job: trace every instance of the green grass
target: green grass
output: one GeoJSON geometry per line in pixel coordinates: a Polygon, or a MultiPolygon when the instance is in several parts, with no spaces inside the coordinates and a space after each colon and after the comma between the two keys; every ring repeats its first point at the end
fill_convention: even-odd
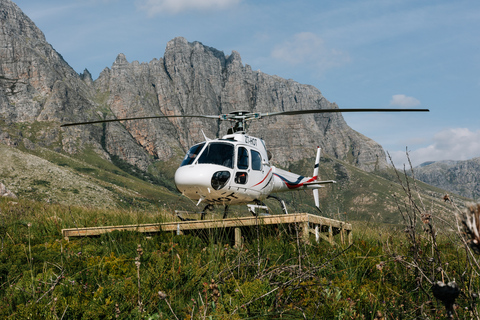
{"type": "Polygon", "coordinates": [[[148,236],[132,232],[115,232],[98,237],[63,240],[61,234],[61,228],[73,227],[162,222],[170,215],[166,211],[114,210],[62,206],[22,200],[14,203],[6,199],[0,199],[0,232],[1,240],[0,263],[0,317],[11,319],[41,318],[52,319],[143,319],[301,319],[373,319],[380,315],[388,319],[443,319],[446,315],[445,306],[432,295],[431,283],[441,280],[446,282],[455,279],[461,290],[454,313],[455,318],[470,319],[478,315],[476,301],[471,294],[479,291],[478,268],[464,246],[458,233],[451,230],[453,226],[434,216],[435,238],[423,230],[420,220],[415,231],[415,241],[411,241],[404,225],[389,226],[365,222],[353,222],[353,245],[332,246],[324,242],[308,244],[298,241],[296,227],[274,229],[260,228],[245,235],[246,240],[243,248],[233,248],[229,235],[220,231],[199,237],[192,235],[179,236],[169,233],[148,236]]]}

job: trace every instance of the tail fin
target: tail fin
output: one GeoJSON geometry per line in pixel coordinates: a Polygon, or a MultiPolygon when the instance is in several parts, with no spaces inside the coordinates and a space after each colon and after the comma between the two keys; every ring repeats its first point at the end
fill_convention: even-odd
{"type": "MultiPolygon", "coordinates": [[[[319,147],[317,147],[317,151],[316,158],[315,162],[314,169],[313,177],[317,180],[319,180],[318,174],[319,172],[320,157],[321,153],[321,148],[319,147]]],[[[320,211],[319,204],[319,193],[318,189],[315,189],[314,188],[313,193],[315,205],[320,211]]]]}

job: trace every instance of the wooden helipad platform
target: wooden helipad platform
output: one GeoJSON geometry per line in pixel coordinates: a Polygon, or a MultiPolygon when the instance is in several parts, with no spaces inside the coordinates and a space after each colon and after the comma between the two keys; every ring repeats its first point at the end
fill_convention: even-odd
{"type": "Polygon", "coordinates": [[[349,244],[352,242],[351,235],[352,226],[348,223],[323,217],[305,213],[298,213],[294,214],[287,214],[267,216],[251,217],[242,217],[214,220],[202,220],[170,222],[150,224],[127,225],[62,229],[62,235],[67,239],[73,237],[95,236],[114,231],[132,231],[144,233],[173,232],[181,234],[196,230],[225,229],[234,229],[235,239],[235,245],[238,246],[242,244],[242,231],[257,226],[275,226],[295,224],[300,227],[302,239],[308,243],[310,240],[310,233],[314,235],[317,242],[322,239],[334,244],[334,235],[339,235],[341,243],[345,243],[347,239],[349,244]]]}

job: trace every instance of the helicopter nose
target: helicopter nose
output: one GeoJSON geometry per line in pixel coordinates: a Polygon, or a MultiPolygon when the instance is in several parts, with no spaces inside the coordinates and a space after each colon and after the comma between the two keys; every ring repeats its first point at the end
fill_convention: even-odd
{"type": "Polygon", "coordinates": [[[175,174],[175,183],[177,188],[180,192],[188,197],[192,197],[195,198],[199,196],[207,197],[214,196],[215,191],[224,188],[230,179],[231,173],[225,169],[225,167],[210,165],[197,165],[193,166],[185,166],[178,168],[175,174]]]}
{"type": "Polygon", "coordinates": [[[183,193],[184,193],[190,189],[195,188],[206,188],[210,187],[210,180],[211,174],[206,170],[202,170],[193,166],[184,166],[177,169],[174,180],[178,190],[183,193]]]}

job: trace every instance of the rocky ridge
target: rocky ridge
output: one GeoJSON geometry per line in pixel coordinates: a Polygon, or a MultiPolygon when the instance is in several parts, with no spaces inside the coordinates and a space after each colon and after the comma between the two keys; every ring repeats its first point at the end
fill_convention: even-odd
{"type": "Polygon", "coordinates": [[[462,196],[473,199],[478,199],[480,196],[480,157],[462,161],[439,161],[420,165],[414,169],[415,177],[419,180],[462,196]]]}
{"type": "MultiPolygon", "coordinates": [[[[79,76],[46,40],[44,35],[26,15],[10,0],[0,0],[0,141],[6,145],[33,148],[37,145],[74,155],[90,147],[107,160],[114,155],[146,171],[154,162],[178,159],[193,144],[204,140],[202,129],[209,138],[222,136],[227,130],[227,124],[205,119],[183,118],[158,119],[73,127],[59,129],[59,123],[137,116],[203,114],[217,114],[240,110],[265,112],[337,107],[334,103],[328,102],[317,88],[252,70],[250,66],[243,64],[239,53],[234,51],[229,55],[198,42],[190,42],[180,37],[167,42],[164,58],[154,59],[148,63],[130,62],[120,53],[110,68],[106,68],[94,82],[87,70],[79,76]]],[[[287,117],[274,117],[250,124],[249,134],[263,138],[274,155],[274,163],[282,165],[305,158],[313,157],[316,145],[320,145],[326,154],[370,171],[386,166],[385,153],[379,144],[348,127],[340,113],[287,117]]]]}

